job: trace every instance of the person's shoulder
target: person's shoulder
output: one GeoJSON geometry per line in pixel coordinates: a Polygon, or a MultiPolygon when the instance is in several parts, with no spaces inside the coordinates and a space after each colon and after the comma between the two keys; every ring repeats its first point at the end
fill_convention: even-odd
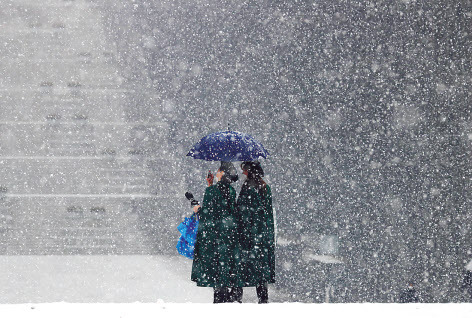
{"type": "Polygon", "coordinates": [[[243,194],[243,196],[246,196],[252,199],[253,198],[259,198],[260,196],[260,194],[258,190],[253,186],[248,186],[245,190],[243,194]]]}
{"type": "Polygon", "coordinates": [[[267,200],[272,201],[272,197],[271,188],[267,183],[265,186],[264,192],[263,190],[264,194],[263,196],[265,200],[267,200]]]}
{"type": "Polygon", "coordinates": [[[217,184],[213,184],[213,185],[207,187],[206,189],[210,191],[213,191],[217,189],[217,184]]]}
{"type": "Polygon", "coordinates": [[[240,191],[240,195],[242,194],[246,194],[252,190],[250,189],[254,189],[253,188],[252,186],[245,183],[246,184],[243,184],[240,191]]]}
{"type": "Polygon", "coordinates": [[[215,185],[211,185],[213,186],[208,186],[205,190],[205,194],[214,194],[217,188],[217,186],[215,185]]]}

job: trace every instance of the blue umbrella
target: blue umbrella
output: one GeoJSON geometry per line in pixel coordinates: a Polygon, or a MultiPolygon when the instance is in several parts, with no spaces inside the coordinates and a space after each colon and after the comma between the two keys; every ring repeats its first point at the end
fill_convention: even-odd
{"type": "Polygon", "coordinates": [[[269,154],[260,143],[251,136],[245,133],[230,131],[211,133],[196,143],[187,155],[196,159],[200,159],[210,161],[254,161],[262,158],[266,158],[269,154]]]}

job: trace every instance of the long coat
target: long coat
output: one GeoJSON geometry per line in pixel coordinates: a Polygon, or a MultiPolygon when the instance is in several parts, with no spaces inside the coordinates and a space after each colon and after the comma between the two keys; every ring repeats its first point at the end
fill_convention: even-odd
{"type": "Polygon", "coordinates": [[[241,248],[240,255],[240,278],[243,286],[249,287],[259,285],[262,283],[275,283],[275,250],[274,223],[271,190],[267,184],[265,194],[261,195],[254,187],[248,186],[243,186],[237,201],[237,205],[239,212],[239,220],[240,244],[241,248]]]}
{"type": "Polygon", "coordinates": [[[227,183],[219,182],[215,185],[211,186],[206,189],[201,210],[199,213],[199,225],[197,233],[192,270],[191,280],[196,282],[197,286],[208,287],[232,287],[239,286],[237,276],[239,257],[239,239],[236,212],[236,191],[227,183]]]}

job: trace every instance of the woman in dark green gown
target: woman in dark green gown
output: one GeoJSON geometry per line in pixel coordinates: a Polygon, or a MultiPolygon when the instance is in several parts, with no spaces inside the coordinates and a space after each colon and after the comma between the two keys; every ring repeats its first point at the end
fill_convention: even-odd
{"type": "Polygon", "coordinates": [[[209,185],[206,189],[202,206],[194,206],[194,212],[198,211],[199,221],[192,268],[191,279],[201,287],[214,287],[214,303],[232,302],[231,296],[233,288],[241,285],[241,281],[238,277],[239,259],[239,235],[237,223],[236,192],[230,184],[238,179],[238,175],[232,163],[228,162],[222,162],[216,176],[219,181],[214,186],[212,177],[207,180],[209,185]]]}
{"type": "MultiPolygon", "coordinates": [[[[243,172],[247,177],[242,187],[237,201],[238,215],[239,218],[238,223],[240,239],[240,274],[237,278],[241,280],[241,285],[247,287],[256,287],[259,303],[268,303],[268,289],[267,284],[275,282],[275,245],[274,222],[271,189],[262,178],[264,174],[263,170],[259,162],[243,162],[241,165],[243,172]]],[[[242,301],[242,288],[238,288],[235,296],[237,301],[242,301]]]]}

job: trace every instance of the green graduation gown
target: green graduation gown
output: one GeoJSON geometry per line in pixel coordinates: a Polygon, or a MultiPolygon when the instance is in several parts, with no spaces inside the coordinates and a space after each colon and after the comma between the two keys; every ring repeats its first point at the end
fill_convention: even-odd
{"type": "Polygon", "coordinates": [[[256,286],[265,283],[275,283],[275,252],[274,223],[271,191],[270,187],[266,184],[266,192],[262,196],[254,187],[248,186],[243,186],[237,201],[237,205],[239,212],[239,228],[241,243],[239,277],[242,281],[241,285],[247,287],[256,286]]]}
{"type": "Polygon", "coordinates": [[[191,280],[197,283],[197,286],[208,287],[236,287],[240,281],[237,277],[238,266],[239,262],[239,239],[237,223],[236,194],[235,190],[227,183],[219,182],[215,185],[211,186],[206,189],[201,210],[199,213],[199,224],[197,233],[191,277],[191,280]]]}

